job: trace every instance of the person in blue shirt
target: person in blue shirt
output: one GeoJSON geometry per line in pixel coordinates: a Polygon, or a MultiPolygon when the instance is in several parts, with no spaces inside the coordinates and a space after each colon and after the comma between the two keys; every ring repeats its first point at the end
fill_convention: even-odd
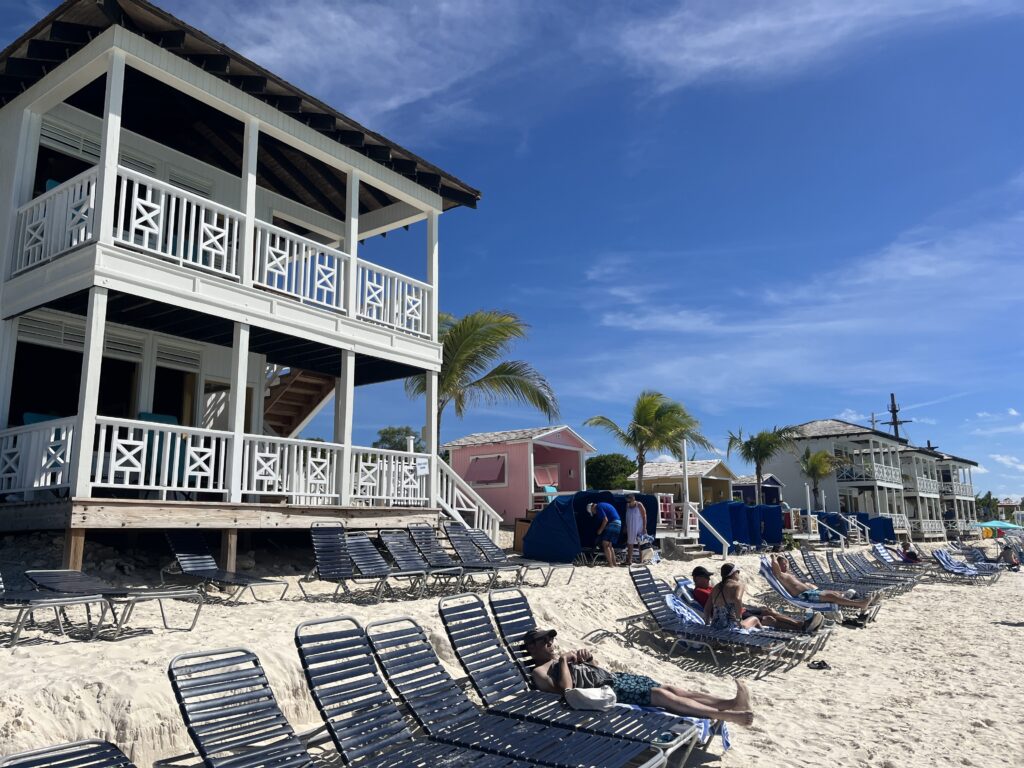
{"type": "Polygon", "coordinates": [[[599,519],[599,524],[596,532],[598,541],[603,550],[609,567],[614,567],[618,565],[614,550],[614,546],[620,536],[622,528],[621,518],[613,505],[606,502],[590,503],[587,508],[590,515],[599,519]]]}

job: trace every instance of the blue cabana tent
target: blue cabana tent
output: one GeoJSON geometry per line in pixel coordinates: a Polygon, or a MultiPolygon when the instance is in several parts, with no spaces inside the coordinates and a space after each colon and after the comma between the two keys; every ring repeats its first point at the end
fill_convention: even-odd
{"type": "MultiPolygon", "coordinates": [[[[750,544],[750,526],[748,522],[747,506],[744,502],[728,501],[722,501],[705,507],[701,513],[708,522],[729,544],[730,551],[734,550],[732,543],[750,544]]],[[[701,524],[699,528],[699,540],[703,547],[710,551],[720,551],[721,545],[717,538],[701,524]]]]}
{"type": "MultiPolygon", "coordinates": [[[[848,535],[849,523],[845,517],[839,513],[831,512],[817,512],[818,519],[845,536],[848,535]]],[[[822,526],[819,526],[819,534],[821,542],[838,541],[838,537],[829,530],[822,526]]]]}
{"type": "MultiPolygon", "coordinates": [[[[527,558],[551,562],[572,562],[586,548],[592,548],[595,544],[598,522],[587,513],[587,504],[594,502],[607,502],[612,504],[624,520],[626,507],[625,495],[602,491],[582,491],[572,495],[557,497],[535,516],[523,540],[523,555],[527,558]]],[[[647,532],[652,536],[656,534],[659,513],[657,497],[646,494],[636,494],[637,498],[644,506],[647,512],[647,532]]],[[[625,527],[617,546],[625,543],[625,527]]]]}
{"type": "Polygon", "coordinates": [[[896,537],[891,517],[879,516],[872,518],[866,513],[856,513],[857,520],[869,528],[869,537],[873,543],[883,543],[887,541],[895,541],[896,537]]]}
{"type": "Polygon", "coordinates": [[[764,504],[757,507],[760,512],[761,528],[761,541],[765,542],[771,545],[781,545],[783,542],[783,517],[781,505],[772,505],[764,504]]]}

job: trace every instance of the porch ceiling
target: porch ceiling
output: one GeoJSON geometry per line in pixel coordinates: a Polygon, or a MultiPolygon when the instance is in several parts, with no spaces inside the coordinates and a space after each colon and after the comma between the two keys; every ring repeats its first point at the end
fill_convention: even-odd
{"type": "MultiPolygon", "coordinates": [[[[109,291],[106,317],[112,322],[200,342],[231,347],[233,342],[233,322],[207,314],[117,291],[109,291]]],[[[250,351],[266,355],[268,362],[337,377],[340,373],[340,352],[338,348],[288,335],[253,325],[250,334],[250,351]]],[[[415,367],[363,354],[355,354],[355,386],[406,378],[421,372],[415,367]]],[[[87,291],[61,297],[47,305],[54,309],[84,316],[87,312],[87,291]]]]}

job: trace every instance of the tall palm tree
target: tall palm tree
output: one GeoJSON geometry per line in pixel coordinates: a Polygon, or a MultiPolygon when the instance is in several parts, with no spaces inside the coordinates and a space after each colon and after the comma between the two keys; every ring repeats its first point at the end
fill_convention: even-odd
{"type": "Polygon", "coordinates": [[[844,459],[836,456],[826,450],[812,452],[809,446],[799,458],[799,470],[812,482],[812,497],[816,507],[818,503],[820,481],[832,474],[838,468],[846,464],[844,459]]]}
{"type": "Polygon", "coordinates": [[[683,440],[689,441],[695,445],[709,450],[713,447],[710,442],[700,431],[699,422],[679,403],[658,392],[646,390],[639,394],[633,407],[631,421],[624,428],[605,416],[595,416],[585,420],[584,425],[606,429],[622,445],[635,452],[638,476],[636,488],[642,492],[646,458],[648,451],[667,451],[679,460],[683,459],[683,440]]]}
{"type": "MultiPolygon", "coordinates": [[[[556,395],[547,380],[526,361],[501,360],[510,350],[515,341],[526,337],[528,327],[517,315],[508,312],[481,310],[459,317],[444,313],[439,316],[438,340],[444,346],[438,382],[438,402],[437,419],[439,433],[443,412],[451,404],[457,417],[462,418],[468,408],[476,405],[512,401],[532,406],[551,420],[558,416],[559,410],[556,395]]],[[[405,390],[410,397],[424,395],[426,388],[425,373],[406,379],[405,390]]]]}
{"type": "Polygon", "coordinates": [[[783,451],[792,449],[795,445],[794,441],[801,433],[793,426],[784,426],[762,431],[744,438],[742,428],[735,433],[730,431],[728,435],[727,457],[735,450],[741,459],[755,467],[756,485],[756,503],[760,504],[762,500],[763,465],[783,451]]]}

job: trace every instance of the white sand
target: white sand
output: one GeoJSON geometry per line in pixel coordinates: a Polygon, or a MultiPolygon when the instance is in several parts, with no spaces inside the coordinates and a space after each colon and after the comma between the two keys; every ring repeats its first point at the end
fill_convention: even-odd
{"type": "MultiPolygon", "coordinates": [[[[692,764],[732,766],[987,766],[1012,764],[1024,758],[1024,716],[1017,702],[1024,673],[1024,574],[1007,574],[992,588],[927,584],[884,604],[877,622],[864,629],[836,628],[833,640],[821,655],[833,669],[819,672],[803,667],[750,682],[757,719],[752,728],[733,727],[733,750],[723,755],[716,739],[707,757],[695,758],[692,764]]],[[[30,630],[26,636],[44,641],[0,651],[0,755],[63,741],[97,736],[119,743],[139,766],[192,749],[166,679],[167,663],[176,653],[243,645],[259,654],[286,714],[299,730],[318,724],[318,717],[305,687],[292,639],[293,627],[304,619],[349,613],[362,621],[405,613],[427,626],[437,649],[451,670],[461,675],[436,613],[436,598],[372,606],[303,602],[294,586],[285,602],[204,607],[198,630],[190,634],[163,630],[114,642],[81,643],[30,630]]],[[[578,569],[572,585],[526,590],[538,619],[559,629],[563,647],[575,644],[590,630],[615,626],[615,620],[642,610],[624,569],[578,569]]],[[[656,659],[640,648],[626,648],[614,639],[605,639],[595,649],[598,660],[610,668],[645,673],[662,681],[728,695],[734,690],[730,680],[656,659]]],[[[155,607],[143,606],[135,619],[137,628],[156,628],[160,622],[155,607]]],[[[687,563],[669,562],[655,567],[658,575],[666,578],[689,571],[687,563]]],[[[749,580],[756,571],[756,557],[737,558],[749,580]]],[[[750,589],[760,591],[764,585],[754,576],[750,589]]],[[[175,619],[184,620],[185,609],[175,611],[175,619]]]]}

